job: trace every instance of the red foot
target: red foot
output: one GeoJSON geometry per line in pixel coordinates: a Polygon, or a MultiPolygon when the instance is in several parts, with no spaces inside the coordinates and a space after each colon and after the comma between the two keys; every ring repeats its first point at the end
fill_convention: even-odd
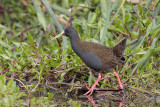
{"type": "MultiPolygon", "coordinates": [[[[87,95],[90,96],[93,93],[93,91],[98,83],[101,80],[105,79],[105,77],[104,78],[101,78],[101,74],[99,73],[98,79],[96,81],[94,84],[91,88],[90,88],[86,85],[87,88],[90,91],[86,92],[84,95],[87,95]],[[90,93],[90,94],[89,93],[90,93]],[[88,94],[89,94],[89,95],[88,94]]],[[[123,89],[123,86],[120,80],[120,78],[119,78],[118,73],[114,71],[113,73],[115,74],[116,77],[116,76],[119,84],[120,89],[123,89]]]]}
{"type": "Polygon", "coordinates": [[[87,96],[89,102],[90,101],[94,107],[98,107],[95,102],[91,96],[87,96]]]}
{"type": "Polygon", "coordinates": [[[101,74],[99,73],[98,79],[96,81],[94,84],[91,88],[88,88],[88,86],[86,86],[88,90],[89,89],[89,91],[85,93],[84,95],[88,95],[88,96],[92,95],[93,91],[98,83],[101,80],[101,74]],[[90,93],[90,94],[89,93],[90,93]],[[89,95],[88,94],[89,94],[89,95]]]}

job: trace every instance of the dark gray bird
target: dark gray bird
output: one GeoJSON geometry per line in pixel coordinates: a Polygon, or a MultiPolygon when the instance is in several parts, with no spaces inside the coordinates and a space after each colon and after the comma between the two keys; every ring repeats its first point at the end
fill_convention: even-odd
{"type": "MultiPolygon", "coordinates": [[[[115,74],[118,80],[120,88],[123,89],[123,86],[119,78],[118,74],[114,71],[113,71],[113,67],[117,66],[115,65],[120,65],[124,63],[125,58],[123,57],[124,51],[126,47],[126,44],[127,38],[124,38],[120,43],[113,47],[107,47],[103,45],[91,42],[81,41],[77,32],[73,27],[67,27],[64,31],[64,35],[70,38],[70,40],[72,48],[76,54],[80,57],[87,66],[93,69],[98,72],[112,72],[115,74]]],[[[101,80],[101,74],[99,73],[98,79],[97,80],[94,84],[85,95],[87,95],[89,93],[90,93],[89,95],[91,95],[98,82],[101,80]]]]}

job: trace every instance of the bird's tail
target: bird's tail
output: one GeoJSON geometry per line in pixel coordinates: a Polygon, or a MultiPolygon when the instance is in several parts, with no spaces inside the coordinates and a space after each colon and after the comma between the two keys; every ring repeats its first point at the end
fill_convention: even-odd
{"type": "Polygon", "coordinates": [[[127,37],[125,37],[120,43],[113,47],[113,50],[117,57],[122,57],[124,53],[124,51],[126,47],[127,37]]]}

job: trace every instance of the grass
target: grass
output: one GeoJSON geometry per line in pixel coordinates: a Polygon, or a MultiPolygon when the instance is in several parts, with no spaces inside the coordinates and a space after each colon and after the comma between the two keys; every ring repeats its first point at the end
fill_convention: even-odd
{"type": "MultiPolygon", "coordinates": [[[[156,0],[153,1],[149,0],[140,1],[139,3],[134,4],[130,2],[107,2],[95,0],[89,1],[64,0],[60,1],[56,0],[51,0],[50,5],[44,0],[39,1],[37,0],[32,2],[28,0],[21,2],[6,0],[1,0],[0,13],[0,56],[0,84],[3,88],[0,91],[0,106],[6,106],[19,105],[23,106],[36,105],[38,106],[51,105],[55,106],[61,104],[64,106],[68,105],[77,106],[81,106],[81,104],[71,99],[66,101],[62,98],[57,98],[58,95],[67,96],[65,92],[68,91],[72,91],[75,95],[74,89],[80,88],[87,82],[91,86],[97,78],[94,76],[95,72],[90,72],[90,70],[73,51],[68,40],[65,38],[53,38],[57,35],[62,32],[66,25],[61,22],[61,18],[67,22],[70,18],[70,14],[73,16],[72,25],[79,33],[82,40],[101,43],[107,46],[113,46],[122,40],[124,36],[127,36],[127,47],[125,51],[126,62],[121,69],[115,68],[115,69],[120,75],[122,81],[126,87],[131,87],[138,92],[140,90],[150,91],[154,93],[159,94],[160,89],[159,85],[160,75],[159,68],[160,70],[160,26],[160,3],[156,0]],[[56,15],[60,16],[60,18],[56,19],[56,15]],[[54,91],[58,89],[58,94],[54,91]],[[105,10],[105,6],[107,6],[107,11],[105,10]],[[54,6],[54,8],[50,8],[54,6]]],[[[112,73],[102,75],[110,75],[112,79],[105,80],[100,83],[99,88],[116,88],[117,86],[116,79],[112,73]]],[[[89,102],[88,106],[92,104],[89,102]]]]}

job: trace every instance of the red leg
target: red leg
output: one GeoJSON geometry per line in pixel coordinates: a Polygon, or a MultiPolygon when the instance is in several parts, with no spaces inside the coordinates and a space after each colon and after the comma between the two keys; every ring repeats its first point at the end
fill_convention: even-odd
{"type": "Polygon", "coordinates": [[[93,96],[87,96],[89,102],[90,101],[94,107],[98,107],[92,97],[93,96]]]}
{"type": "Polygon", "coordinates": [[[115,72],[113,72],[117,78],[120,88],[121,89],[123,89],[123,86],[121,82],[117,72],[113,71],[115,72]]]}
{"type": "Polygon", "coordinates": [[[98,79],[96,81],[93,86],[89,89],[89,91],[84,94],[85,95],[89,94],[89,96],[93,93],[93,91],[98,83],[101,80],[101,74],[99,73],[98,79]],[[90,94],[89,94],[90,93],[90,94]]]}
{"type": "Polygon", "coordinates": [[[122,107],[122,102],[120,102],[118,107],[122,107]]]}

